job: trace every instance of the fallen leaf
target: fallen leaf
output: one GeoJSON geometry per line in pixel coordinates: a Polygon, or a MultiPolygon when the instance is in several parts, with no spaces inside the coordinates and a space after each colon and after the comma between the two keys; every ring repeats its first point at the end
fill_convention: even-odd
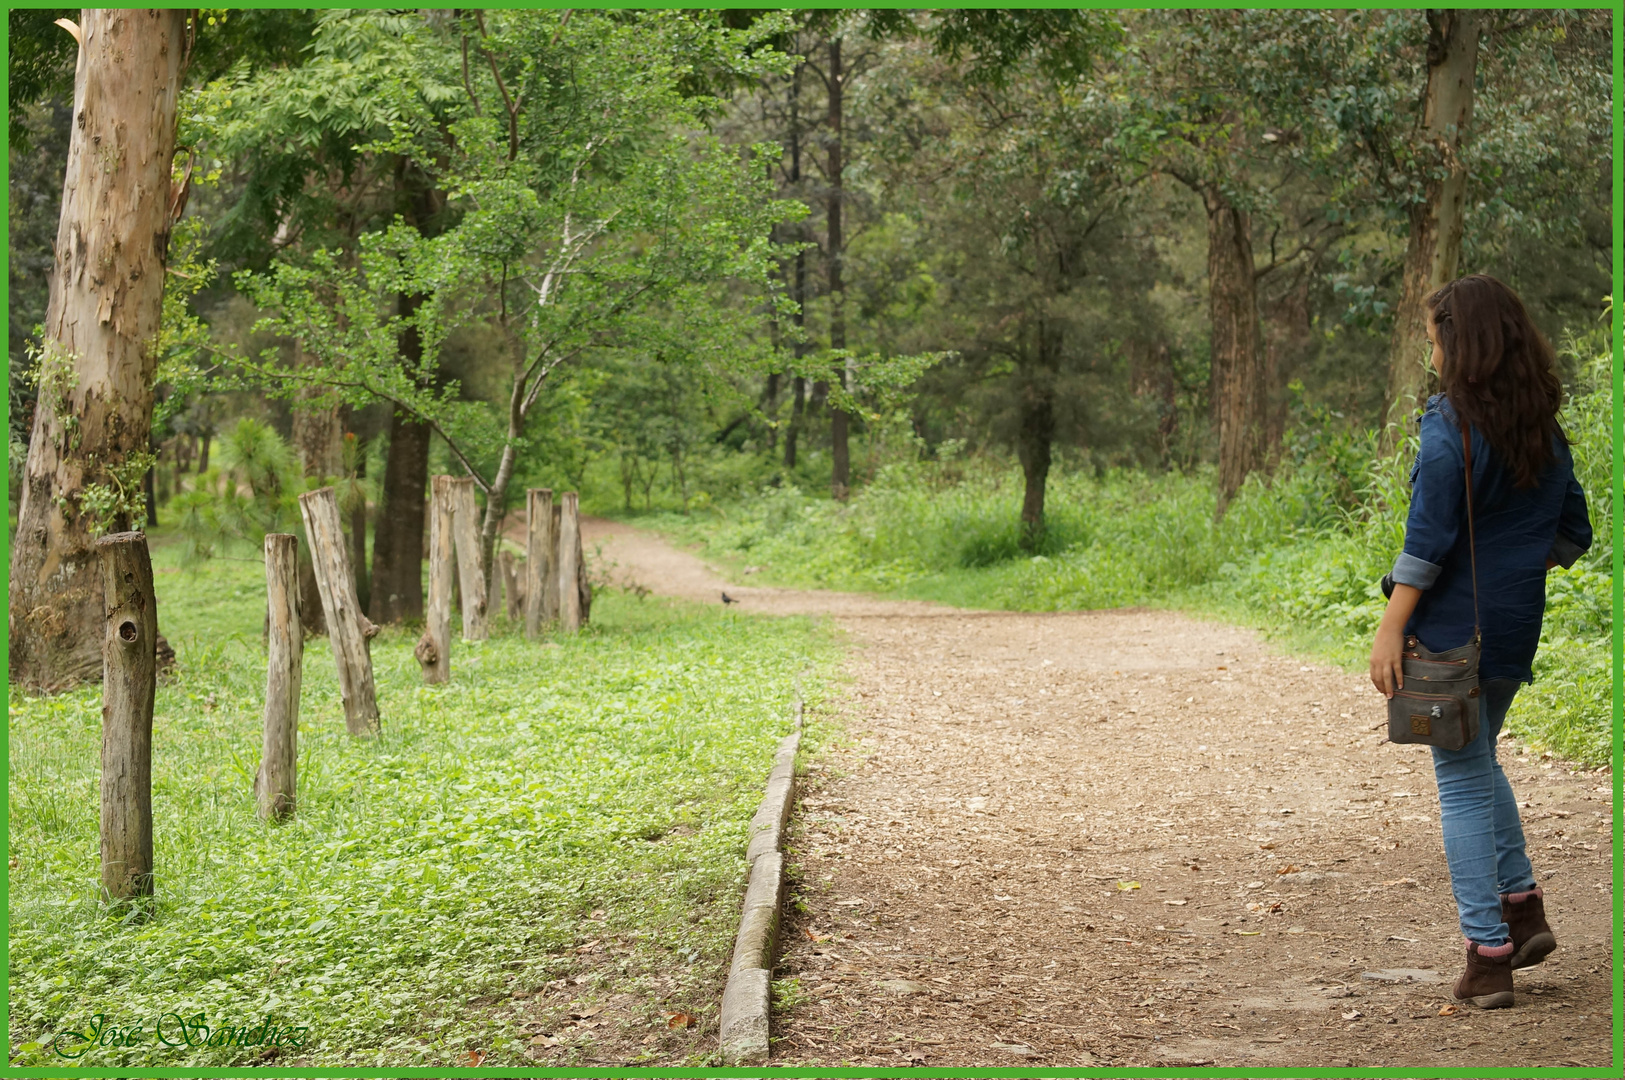
{"type": "Polygon", "coordinates": [[[1245,884],[1245,888],[1250,889],[1257,889],[1263,887],[1264,883],[1263,881],[1253,881],[1245,884]]]}
{"type": "Polygon", "coordinates": [[[463,1063],[464,1067],[477,1067],[481,1065],[486,1057],[485,1052],[477,1050],[469,1052],[465,1057],[463,1063]]]}
{"type": "Polygon", "coordinates": [[[1184,906],[1189,902],[1185,899],[1172,899],[1170,900],[1166,900],[1162,903],[1169,906],[1184,906]]]}
{"type": "Polygon", "coordinates": [[[1343,1020],[1348,1021],[1356,1020],[1362,1018],[1363,1014],[1358,1010],[1352,1010],[1341,1014],[1343,1020]]]}
{"type": "Polygon", "coordinates": [[[1235,933],[1241,936],[1258,936],[1262,933],[1259,931],[1254,931],[1236,930],[1235,933]]]}
{"type": "Polygon", "coordinates": [[[1141,884],[1137,881],[1118,881],[1117,888],[1121,891],[1137,890],[1141,888],[1141,884]]]}
{"type": "Polygon", "coordinates": [[[815,943],[819,943],[829,940],[828,936],[821,936],[816,934],[809,928],[803,927],[803,934],[811,941],[815,943]]]}
{"type": "Polygon", "coordinates": [[[553,1047],[558,1045],[558,1040],[552,1036],[547,1034],[538,1034],[530,1039],[530,1045],[542,1047],[553,1047]]]}
{"type": "Polygon", "coordinates": [[[997,901],[1010,901],[1016,899],[1012,896],[995,894],[993,898],[997,901]]]}
{"type": "Polygon", "coordinates": [[[580,946],[575,950],[578,952],[587,952],[597,947],[602,943],[601,939],[595,939],[580,946]]]}
{"type": "Polygon", "coordinates": [[[1300,868],[1290,863],[1289,865],[1276,871],[1277,875],[1282,875],[1290,873],[1295,873],[1300,872],[1300,868]]]}
{"type": "Polygon", "coordinates": [[[1438,1015],[1443,1016],[1457,1015],[1460,1011],[1458,1006],[1454,1004],[1445,1004],[1439,1011],[1438,1015]]]}
{"type": "Polygon", "coordinates": [[[697,1018],[685,1012],[675,1012],[667,1016],[667,1027],[672,1030],[694,1026],[697,1022],[697,1018]]]}
{"type": "Polygon", "coordinates": [[[1269,842],[1260,844],[1259,846],[1261,850],[1274,850],[1277,846],[1275,842],[1271,841],[1269,842]]]}

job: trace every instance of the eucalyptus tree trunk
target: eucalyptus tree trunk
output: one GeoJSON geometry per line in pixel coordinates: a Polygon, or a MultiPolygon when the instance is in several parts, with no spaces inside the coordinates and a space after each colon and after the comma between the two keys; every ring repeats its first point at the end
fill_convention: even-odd
{"type": "Polygon", "coordinates": [[[40,369],[40,393],[29,448],[9,573],[10,679],[36,689],[57,689],[101,674],[102,589],[92,542],[97,532],[127,530],[140,515],[141,485],[149,446],[158,337],[170,231],[184,203],[184,186],[171,191],[177,104],[190,44],[184,10],[87,9],[83,10],[71,132],[40,369]]]}
{"type": "Polygon", "coordinates": [[[1211,389],[1219,439],[1219,496],[1216,516],[1221,517],[1249,474],[1263,465],[1267,399],[1264,383],[1250,214],[1234,206],[1215,184],[1202,190],[1208,222],[1208,269],[1210,289],[1211,389]]]}
{"type": "MultiPolygon", "coordinates": [[[[1462,242],[1466,172],[1458,156],[1463,133],[1471,123],[1477,55],[1486,20],[1484,12],[1469,10],[1429,10],[1428,73],[1421,127],[1422,140],[1432,145],[1442,170],[1429,168],[1425,174],[1423,199],[1410,207],[1410,228],[1400,292],[1388,354],[1388,386],[1389,420],[1402,422],[1422,406],[1431,372],[1426,353],[1425,296],[1456,277],[1462,242]]],[[[1398,432],[1391,428],[1386,437],[1390,444],[1398,432]]]]}

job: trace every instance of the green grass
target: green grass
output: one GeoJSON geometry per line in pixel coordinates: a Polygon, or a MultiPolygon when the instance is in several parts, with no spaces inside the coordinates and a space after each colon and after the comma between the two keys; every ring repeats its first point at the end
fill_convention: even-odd
{"type": "MultiPolygon", "coordinates": [[[[1022,548],[1019,520],[1021,471],[1008,460],[986,457],[962,461],[899,461],[885,467],[844,506],[787,486],[746,493],[706,514],[653,516],[649,522],[703,548],[708,557],[761,572],[752,581],[870,591],[972,607],[1018,610],[1071,610],[1139,606],[1175,608],[1260,628],[1290,648],[1362,671],[1385,603],[1377,586],[1403,544],[1414,441],[1388,456],[1378,455],[1374,434],[1351,432],[1326,413],[1303,414],[1274,478],[1252,478],[1216,525],[1212,470],[1181,473],[1051,471],[1044,534],[1035,550],[1022,548]]],[[[1548,606],[1534,682],[1517,696],[1507,725],[1512,732],[1591,767],[1605,764],[1610,752],[1611,561],[1609,499],[1612,425],[1606,352],[1599,352],[1564,415],[1597,538],[1585,559],[1548,577],[1548,606]]]]}
{"type": "MultiPolygon", "coordinates": [[[[166,1048],[152,1040],[154,1016],[203,1012],[212,1026],[274,1021],[311,1028],[297,1060],[324,1065],[455,1064],[477,1046],[492,1064],[525,1064],[526,1038],[491,1002],[590,965],[590,983],[641,991],[651,1014],[661,1003],[703,1016],[714,1013],[737,920],[746,832],[778,739],[789,729],[794,686],[802,675],[813,707],[840,648],[833,634],[804,620],[765,620],[608,593],[596,599],[589,631],[545,645],[500,630],[489,643],[454,643],[450,685],[423,687],[407,630],[388,630],[372,644],[384,737],[366,742],[346,737],[327,640],[308,641],[304,660],[297,818],[277,827],[256,820],[250,782],[257,764],[263,679],[263,569],[255,562],[213,561],[195,577],[175,571],[176,547],[156,550],[161,627],[180,653],[178,677],[159,688],[154,729],[155,918],[127,924],[109,916],[96,896],[99,692],[91,688],[41,700],[14,696],[10,709],[10,1011],[13,1048],[86,1026],[97,1012],[119,1026],[145,1022],[144,1046],[94,1048],[78,1066],[246,1064],[258,1050],[166,1048]],[[606,943],[594,960],[572,951],[590,937],[606,943]]],[[[27,1048],[12,1064],[64,1064],[46,1049],[27,1048]]]]}

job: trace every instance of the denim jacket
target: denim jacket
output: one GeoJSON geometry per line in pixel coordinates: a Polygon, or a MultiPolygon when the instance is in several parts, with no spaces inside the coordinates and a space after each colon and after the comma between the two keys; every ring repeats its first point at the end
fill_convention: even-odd
{"type": "MultiPolygon", "coordinates": [[[[1593,535],[1584,493],[1574,476],[1571,450],[1559,438],[1554,445],[1556,459],[1534,488],[1516,489],[1513,476],[1475,427],[1472,432],[1474,531],[1476,535],[1478,618],[1482,639],[1480,679],[1509,678],[1530,682],[1544,612],[1547,559],[1569,568],[1591,546],[1593,535]]],[[[1392,580],[1424,591],[1406,630],[1431,650],[1442,651],[1470,641],[1475,620],[1464,480],[1464,457],[1457,415],[1443,394],[1430,398],[1421,420],[1421,446],[1411,476],[1413,490],[1403,550],[1392,567],[1392,580]]]]}

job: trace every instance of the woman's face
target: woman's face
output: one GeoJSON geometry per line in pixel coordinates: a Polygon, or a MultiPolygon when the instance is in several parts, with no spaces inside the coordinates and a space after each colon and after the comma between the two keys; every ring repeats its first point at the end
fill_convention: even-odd
{"type": "Polygon", "coordinates": [[[1442,374],[1443,352],[1439,343],[1437,326],[1430,311],[1426,319],[1426,332],[1431,348],[1430,362],[1436,373],[1442,374]]]}

